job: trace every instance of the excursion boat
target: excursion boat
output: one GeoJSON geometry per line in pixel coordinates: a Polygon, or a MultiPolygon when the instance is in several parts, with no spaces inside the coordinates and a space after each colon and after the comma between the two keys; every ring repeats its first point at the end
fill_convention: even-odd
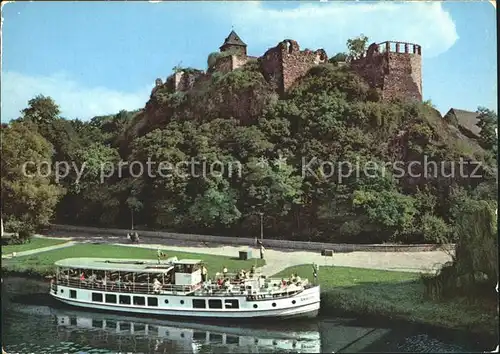
{"type": "Polygon", "coordinates": [[[179,260],[175,256],[164,261],[96,258],[68,258],[56,262],[57,271],[56,278],[51,281],[50,295],[60,301],[73,306],[118,312],[123,312],[156,315],[210,318],[289,318],[316,317],[320,307],[320,286],[305,280],[298,279],[286,282],[282,279],[274,279],[256,274],[242,278],[232,274],[224,274],[225,283],[215,283],[210,280],[202,281],[202,270],[204,266],[202,260],[185,259],[179,260]]]}

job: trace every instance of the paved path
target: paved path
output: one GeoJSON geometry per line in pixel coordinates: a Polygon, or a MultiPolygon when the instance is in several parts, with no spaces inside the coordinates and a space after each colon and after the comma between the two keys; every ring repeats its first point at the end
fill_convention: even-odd
{"type": "MultiPolygon", "coordinates": [[[[265,253],[266,265],[259,269],[266,274],[275,274],[289,267],[305,264],[310,264],[315,263],[321,266],[340,266],[387,270],[413,272],[418,272],[434,270],[447,261],[451,260],[451,256],[445,252],[441,251],[421,252],[364,252],[336,253],[331,257],[325,257],[316,252],[272,250],[267,249],[265,253]]],[[[216,255],[237,257],[240,251],[249,250],[250,248],[243,246],[238,247],[228,246],[210,247],[210,245],[203,247],[167,246],[160,244],[152,244],[126,245],[117,243],[116,245],[157,249],[195,253],[203,253],[216,255]]],[[[253,250],[253,254],[259,254],[259,250],[253,250]]]]}
{"type": "MultiPolygon", "coordinates": [[[[436,270],[441,264],[451,260],[451,256],[443,251],[413,252],[362,252],[336,253],[331,257],[325,257],[315,252],[291,250],[280,250],[266,249],[265,254],[266,264],[259,270],[265,274],[275,274],[289,267],[305,264],[315,263],[321,266],[340,266],[398,271],[417,272],[436,270]]],[[[240,251],[252,249],[245,246],[232,246],[190,242],[184,242],[179,246],[172,244],[168,245],[149,242],[138,244],[124,244],[119,242],[124,238],[92,238],[83,240],[79,237],[62,244],[15,253],[16,257],[34,254],[70,246],[79,243],[100,242],[123,246],[155,249],[159,248],[166,250],[237,257],[240,251]]],[[[8,255],[2,255],[2,258],[12,258],[12,254],[8,255]]],[[[253,254],[258,256],[259,250],[253,249],[253,254]]],[[[64,238],[69,240],[72,238],[64,238]]]]}
{"type": "Polygon", "coordinates": [[[16,252],[9,254],[3,255],[2,253],[2,259],[9,259],[15,257],[26,256],[43,252],[50,251],[57,249],[68,247],[78,243],[78,242],[73,241],[69,241],[64,243],[56,245],[33,249],[24,251],[16,252]]]}

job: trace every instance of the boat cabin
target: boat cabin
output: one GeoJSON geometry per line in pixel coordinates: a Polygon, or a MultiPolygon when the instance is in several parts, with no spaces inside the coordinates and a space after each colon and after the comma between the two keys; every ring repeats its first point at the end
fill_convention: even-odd
{"type": "Polygon", "coordinates": [[[174,257],[159,263],[152,260],[114,259],[92,258],[71,258],[61,260],[55,263],[57,267],[56,284],[69,287],[99,289],[105,291],[149,293],[180,292],[188,293],[193,291],[201,285],[201,271],[202,261],[190,259],[179,260],[174,257]]]}
{"type": "Polygon", "coordinates": [[[202,281],[202,271],[201,273],[202,262],[199,260],[183,259],[185,260],[174,261],[173,263],[174,267],[173,271],[175,275],[174,284],[179,285],[186,285],[190,286],[200,284],[202,281]]]}

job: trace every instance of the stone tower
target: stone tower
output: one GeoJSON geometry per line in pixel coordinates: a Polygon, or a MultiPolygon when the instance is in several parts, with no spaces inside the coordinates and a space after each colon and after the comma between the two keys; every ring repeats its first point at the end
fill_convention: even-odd
{"type": "Polygon", "coordinates": [[[247,46],[240,38],[236,33],[233,29],[225,40],[223,44],[220,48],[220,51],[223,52],[231,51],[238,52],[245,56],[247,55],[247,46]]]}
{"type": "Polygon", "coordinates": [[[361,76],[367,80],[370,86],[381,90],[383,100],[389,100],[395,98],[407,99],[421,101],[423,96],[422,91],[422,75],[421,46],[416,44],[401,42],[386,41],[378,44],[374,43],[370,45],[364,56],[351,62],[351,67],[361,76]]]}

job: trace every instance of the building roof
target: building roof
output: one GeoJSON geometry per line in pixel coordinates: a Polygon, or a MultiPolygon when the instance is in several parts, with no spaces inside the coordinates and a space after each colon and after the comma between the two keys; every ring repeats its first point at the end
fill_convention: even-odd
{"type": "Polygon", "coordinates": [[[449,114],[453,115],[454,118],[452,123],[454,123],[459,126],[466,129],[478,137],[481,130],[477,125],[478,121],[478,113],[454,108],[451,108],[445,116],[449,118],[449,114]]]}
{"type": "Polygon", "coordinates": [[[175,264],[198,264],[202,262],[201,260],[189,259],[178,260],[177,257],[173,257],[159,263],[158,265],[158,261],[152,260],[139,259],[87,258],[67,258],[55,262],[55,265],[59,267],[94,270],[115,271],[128,272],[151,273],[165,273],[173,269],[175,264]]]}
{"type": "Polygon", "coordinates": [[[228,45],[243,46],[247,46],[240,38],[233,29],[225,40],[221,48],[228,45]]]}

